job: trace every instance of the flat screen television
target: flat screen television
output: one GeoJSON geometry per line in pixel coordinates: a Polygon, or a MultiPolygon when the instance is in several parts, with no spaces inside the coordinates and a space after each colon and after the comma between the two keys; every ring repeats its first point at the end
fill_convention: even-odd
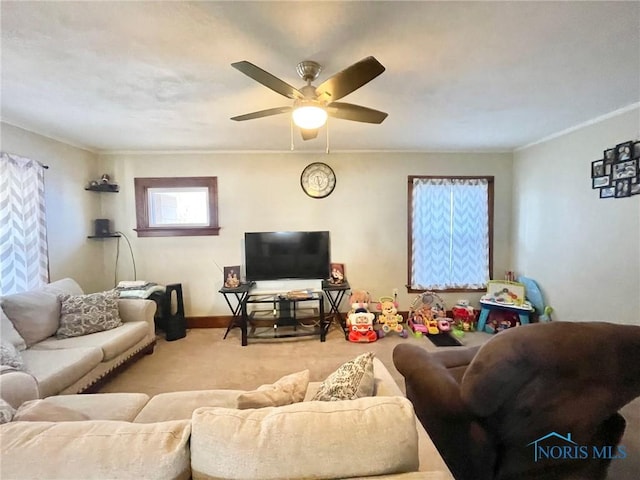
{"type": "Polygon", "coordinates": [[[244,239],[245,261],[245,273],[247,281],[296,279],[329,279],[330,261],[330,237],[328,231],[289,231],[287,232],[246,232],[244,239]]]}

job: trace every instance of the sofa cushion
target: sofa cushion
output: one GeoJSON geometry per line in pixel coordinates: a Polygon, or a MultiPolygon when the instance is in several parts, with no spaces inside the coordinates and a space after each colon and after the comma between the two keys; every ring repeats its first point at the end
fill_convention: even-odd
{"type": "Polygon", "coordinates": [[[94,394],[81,394],[59,395],[51,396],[39,401],[44,404],[63,407],[82,413],[92,420],[102,420],[133,421],[149,400],[149,396],[142,393],[98,393],[94,394]]]}
{"type": "Polygon", "coordinates": [[[238,395],[245,392],[238,390],[222,390],[179,391],[159,394],[154,396],[144,407],[135,418],[135,423],[148,423],[173,420],[184,420],[191,419],[194,410],[204,406],[217,407],[235,408],[238,395]]]}
{"type": "Polygon", "coordinates": [[[4,296],[0,301],[0,305],[28,347],[54,334],[58,328],[60,315],[60,304],[55,294],[40,290],[35,290],[4,296]]]}
{"type": "Polygon", "coordinates": [[[413,409],[409,401],[402,397],[369,397],[350,401],[328,402],[302,402],[280,407],[243,410],[220,408],[198,408],[192,416],[191,464],[193,479],[215,478],[253,480],[282,479],[286,465],[286,478],[306,478],[323,479],[357,477],[414,471],[418,469],[418,438],[413,409]],[[344,434],[347,427],[350,435],[344,434]]]}
{"type": "Polygon", "coordinates": [[[55,350],[75,348],[99,347],[102,351],[103,357],[102,361],[108,361],[116,357],[143,339],[149,332],[149,324],[144,321],[137,321],[124,323],[118,327],[113,329],[76,337],[64,338],[51,337],[33,346],[34,349],[43,350],[55,350]]]}
{"type": "Polygon", "coordinates": [[[50,350],[28,349],[21,353],[29,371],[37,380],[41,398],[57,394],[89,372],[102,361],[103,356],[100,348],[93,347],[89,348],[73,348],[62,350],[50,350]]]}
{"type": "Polygon", "coordinates": [[[373,362],[374,354],[371,352],[367,352],[342,365],[325,379],[312,399],[313,400],[333,401],[340,400],[349,400],[373,395],[375,386],[374,377],[373,362]]]}
{"type": "Polygon", "coordinates": [[[8,342],[14,345],[19,352],[27,348],[26,344],[24,340],[20,335],[11,321],[0,307],[0,336],[3,340],[8,342]]]}
{"type": "Polygon", "coordinates": [[[237,408],[241,409],[256,408],[261,408],[271,406],[281,406],[303,401],[309,382],[309,370],[304,370],[299,372],[284,376],[272,384],[262,385],[256,390],[243,393],[237,397],[237,408]]]}
{"type": "Polygon", "coordinates": [[[4,399],[0,398],[0,424],[8,423],[12,420],[16,412],[15,408],[7,402],[4,399]]]}
{"type": "Polygon", "coordinates": [[[56,295],[63,294],[76,295],[80,295],[84,294],[84,292],[78,283],[74,279],[70,278],[64,278],[59,280],[54,281],[42,287],[43,291],[56,295]]]}
{"type": "Polygon", "coordinates": [[[181,421],[146,424],[112,421],[92,421],[75,422],[12,422],[0,426],[2,478],[91,479],[101,480],[119,478],[142,479],[190,479],[189,439],[190,421],[181,421]]]}
{"type": "Polygon", "coordinates": [[[16,348],[12,343],[5,342],[4,337],[0,343],[0,365],[5,366],[9,366],[20,370],[24,370],[24,363],[22,358],[20,354],[16,348]]]}
{"type": "Polygon", "coordinates": [[[24,403],[19,407],[14,416],[13,421],[42,421],[53,422],[76,421],[89,420],[88,416],[82,413],[66,407],[50,403],[43,400],[33,400],[24,403]]]}
{"type": "Polygon", "coordinates": [[[56,332],[56,337],[61,338],[75,337],[116,328],[122,324],[118,310],[118,303],[119,293],[113,289],[109,291],[101,292],[84,295],[72,295],[64,294],[58,295],[58,299],[61,303],[60,325],[56,332]]]}

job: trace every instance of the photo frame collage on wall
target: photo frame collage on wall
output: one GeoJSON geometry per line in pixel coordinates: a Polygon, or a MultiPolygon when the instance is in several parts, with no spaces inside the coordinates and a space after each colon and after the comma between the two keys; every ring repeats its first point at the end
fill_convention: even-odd
{"type": "Polygon", "coordinates": [[[604,151],[602,159],[591,162],[592,189],[599,189],[599,198],[622,198],[640,194],[640,141],[626,141],[604,151]]]}

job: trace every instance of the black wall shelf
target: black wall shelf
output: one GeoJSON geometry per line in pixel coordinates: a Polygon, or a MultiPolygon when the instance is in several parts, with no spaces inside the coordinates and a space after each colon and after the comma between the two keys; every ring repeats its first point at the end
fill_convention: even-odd
{"type": "Polygon", "coordinates": [[[84,188],[88,191],[102,192],[106,192],[115,193],[119,192],[119,185],[115,184],[100,184],[96,185],[92,185],[84,188]]]}
{"type": "Polygon", "coordinates": [[[89,236],[86,238],[93,239],[114,238],[122,237],[121,236],[120,234],[112,233],[114,234],[104,235],[97,235],[89,236]]]}

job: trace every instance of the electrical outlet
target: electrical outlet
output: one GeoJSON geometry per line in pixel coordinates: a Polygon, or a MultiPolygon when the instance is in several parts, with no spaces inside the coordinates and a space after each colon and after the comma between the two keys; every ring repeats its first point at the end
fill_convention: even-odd
{"type": "Polygon", "coordinates": [[[398,288],[394,288],[393,291],[393,295],[396,296],[398,295],[398,288]]]}

